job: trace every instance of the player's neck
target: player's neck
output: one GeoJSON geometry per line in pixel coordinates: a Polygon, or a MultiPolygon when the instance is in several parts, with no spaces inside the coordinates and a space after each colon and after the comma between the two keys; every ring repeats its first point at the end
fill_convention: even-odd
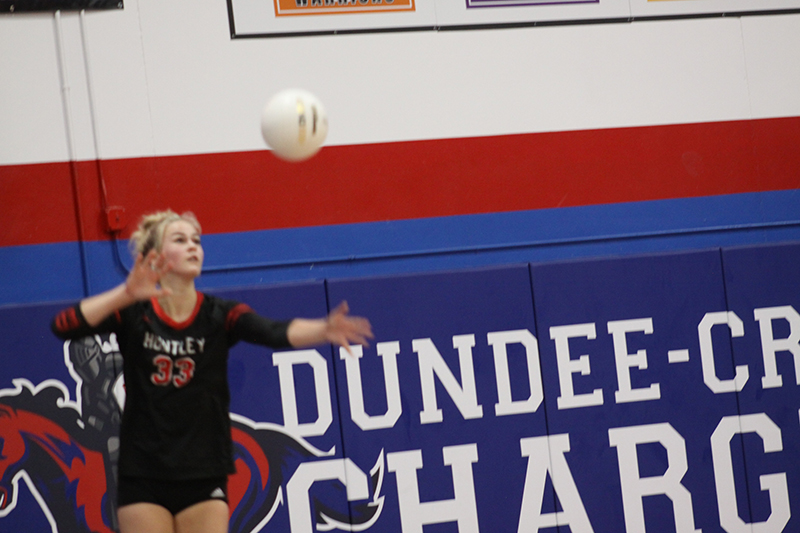
{"type": "Polygon", "coordinates": [[[195,308],[198,296],[193,279],[187,280],[182,278],[174,279],[162,279],[162,287],[169,290],[169,294],[159,298],[159,304],[164,312],[173,320],[177,322],[182,322],[190,318],[195,308]]]}

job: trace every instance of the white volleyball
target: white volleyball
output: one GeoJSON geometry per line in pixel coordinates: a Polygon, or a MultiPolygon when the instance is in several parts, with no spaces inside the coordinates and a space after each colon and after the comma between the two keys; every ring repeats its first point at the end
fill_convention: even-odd
{"type": "Polygon", "coordinates": [[[308,159],[317,153],[324,143],[328,130],[328,119],[324,108],[318,98],[308,91],[297,89],[286,89],[273,96],[262,110],[261,121],[262,137],[278,158],[294,162],[308,159]]]}

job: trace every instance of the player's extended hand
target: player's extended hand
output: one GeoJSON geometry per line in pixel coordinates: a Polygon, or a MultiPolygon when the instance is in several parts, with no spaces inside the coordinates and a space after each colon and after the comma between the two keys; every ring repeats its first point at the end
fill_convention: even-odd
{"type": "Polygon", "coordinates": [[[145,258],[142,254],[138,255],[132,268],[127,278],[125,286],[128,295],[138,301],[169,294],[169,290],[160,286],[159,281],[163,275],[167,273],[171,268],[171,264],[167,261],[163,255],[158,254],[155,250],[151,250],[145,258]]]}
{"type": "Polygon", "coordinates": [[[368,339],[374,339],[370,322],[365,318],[361,317],[349,316],[349,307],[346,301],[343,301],[329,314],[326,320],[326,329],[325,334],[328,342],[342,347],[346,350],[348,354],[353,355],[349,345],[356,344],[364,346],[369,346],[368,339]]]}

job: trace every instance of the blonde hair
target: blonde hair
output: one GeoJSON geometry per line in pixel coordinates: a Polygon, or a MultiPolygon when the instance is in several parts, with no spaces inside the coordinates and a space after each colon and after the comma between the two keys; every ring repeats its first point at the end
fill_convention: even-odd
{"type": "Polygon", "coordinates": [[[135,257],[141,254],[145,256],[152,250],[160,252],[165,231],[168,225],[174,222],[183,220],[193,225],[200,234],[201,227],[195,215],[191,212],[185,212],[180,215],[170,209],[149,214],[143,216],[137,228],[131,236],[129,244],[132,255],[135,257]]]}

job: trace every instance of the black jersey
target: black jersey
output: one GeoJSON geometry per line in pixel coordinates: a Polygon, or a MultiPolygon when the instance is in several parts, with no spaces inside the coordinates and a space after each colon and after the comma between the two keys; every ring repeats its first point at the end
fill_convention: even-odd
{"type": "Polygon", "coordinates": [[[227,379],[228,349],[240,340],[277,348],[290,348],[286,333],[289,322],[278,322],[259,316],[247,305],[199,293],[197,304],[189,320],[177,324],[163,312],[156,299],[137,303],[114,313],[96,327],[89,327],[77,306],[64,310],[53,319],[52,329],[60,338],[73,339],[97,333],[115,332],[123,358],[126,398],[121,425],[119,471],[123,475],[167,479],[188,479],[221,476],[234,472],[229,406],[230,396],[227,379]]]}

